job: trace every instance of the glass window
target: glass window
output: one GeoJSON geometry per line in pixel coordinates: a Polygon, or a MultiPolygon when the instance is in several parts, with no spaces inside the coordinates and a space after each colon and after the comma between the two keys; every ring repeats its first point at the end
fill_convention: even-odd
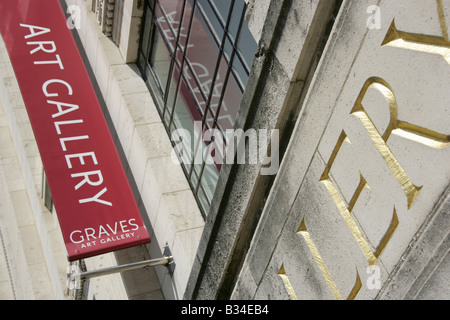
{"type": "Polygon", "coordinates": [[[147,0],[143,19],[139,53],[138,65],[146,82],[152,93],[168,132],[187,133],[184,137],[178,136],[176,141],[172,141],[183,161],[184,170],[204,215],[208,213],[222,166],[225,151],[224,130],[233,128],[257,46],[244,19],[246,7],[245,0],[147,0]]]}
{"type": "MultiPolygon", "coordinates": [[[[143,52],[147,53],[149,50],[150,41],[151,29],[153,25],[152,23],[148,23],[144,25],[143,30],[141,46],[143,52]]],[[[145,13],[145,21],[151,21],[152,16],[153,14],[149,7],[148,7],[145,13]]]]}
{"type": "Polygon", "coordinates": [[[156,76],[161,90],[164,95],[165,89],[168,81],[168,77],[170,69],[171,61],[171,57],[167,47],[164,42],[162,35],[157,31],[155,31],[154,34],[151,53],[150,52],[149,62],[152,67],[154,72],[156,76]]]}

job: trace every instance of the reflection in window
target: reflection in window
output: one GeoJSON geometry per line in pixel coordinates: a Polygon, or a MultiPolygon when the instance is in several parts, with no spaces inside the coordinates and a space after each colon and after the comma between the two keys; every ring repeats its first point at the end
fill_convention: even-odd
{"type": "Polygon", "coordinates": [[[208,212],[217,182],[222,163],[225,131],[233,128],[257,46],[244,19],[246,5],[244,0],[146,0],[143,20],[138,63],[143,76],[150,88],[167,129],[171,133],[178,129],[184,129],[190,136],[173,143],[179,142],[180,151],[189,161],[183,161],[183,167],[193,191],[204,214],[208,212]]]}

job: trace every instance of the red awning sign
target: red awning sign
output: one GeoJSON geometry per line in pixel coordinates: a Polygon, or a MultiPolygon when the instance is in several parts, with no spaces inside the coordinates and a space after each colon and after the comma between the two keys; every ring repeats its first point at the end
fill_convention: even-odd
{"type": "Polygon", "coordinates": [[[7,48],[21,91],[39,149],[70,261],[150,242],[150,238],[145,227],[110,133],[88,75],[58,0],[0,0],[0,31],[7,48]]]}

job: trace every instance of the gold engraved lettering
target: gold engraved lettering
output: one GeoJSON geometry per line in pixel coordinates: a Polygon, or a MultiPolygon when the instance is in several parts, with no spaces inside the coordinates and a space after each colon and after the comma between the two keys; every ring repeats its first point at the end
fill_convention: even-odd
{"type": "Polygon", "coordinates": [[[292,300],[299,300],[293,288],[287,275],[286,274],[284,267],[284,265],[282,265],[278,273],[278,275],[282,280],[288,293],[292,300]]]}
{"type": "Polygon", "coordinates": [[[369,187],[361,173],[361,181],[348,207],[347,206],[344,201],[335,185],[330,178],[329,174],[337,155],[344,142],[351,143],[344,131],[342,131],[337,144],[334,150],[323,174],[320,180],[325,186],[335,203],[344,220],[363,252],[370,265],[375,265],[377,262],[377,258],[368,244],[353,218],[349,209],[353,209],[354,206],[363,189],[369,187]]]}
{"type": "Polygon", "coordinates": [[[391,239],[395,231],[399,224],[399,221],[397,213],[395,207],[394,208],[393,217],[390,225],[387,232],[386,233],[380,243],[375,252],[375,257],[379,258],[384,250],[391,239]]]}
{"type": "Polygon", "coordinates": [[[440,22],[442,31],[443,32],[443,36],[446,41],[449,41],[449,37],[446,23],[445,16],[444,8],[443,4],[443,0],[437,0],[438,12],[440,22]]]}
{"type": "MultiPolygon", "coordinates": [[[[377,77],[372,77],[367,80],[362,89],[351,112],[360,120],[372,141],[403,190],[406,196],[409,210],[415,201],[422,187],[418,187],[413,184],[387,145],[388,140],[392,134],[432,148],[441,149],[450,147],[450,135],[443,134],[422,127],[398,120],[398,107],[396,98],[390,85],[382,79],[377,77]],[[390,121],[386,130],[382,135],[378,130],[364,108],[362,102],[369,88],[374,88],[383,95],[389,105],[390,121]]],[[[360,182],[347,207],[337,188],[330,178],[330,172],[334,162],[344,142],[351,143],[346,134],[343,130],[331,155],[330,159],[320,180],[325,186],[350,230],[363,252],[371,267],[375,266],[377,262],[393,235],[399,224],[397,212],[395,207],[390,225],[374,253],[358,227],[351,214],[357,201],[364,189],[370,189],[369,185],[360,172],[360,182]]],[[[450,44],[444,11],[443,0],[437,0],[438,14],[443,37],[405,32],[397,29],[394,18],[381,46],[388,46],[421,52],[440,55],[450,64],[450,44]]],[[[306,242],[334,297],[339,300],[343,299],[326,265],[314,243],[303,219],[297,231],[306,242]]],[[[282,264],[278,274],[282,279],[291,299],[298,300],[282,264]]],[[[357,269],[357,276],[355,284],[347,300],[354,300],[363,286],[357,269]]]]}
{"type": "Polygon", "coordinates": [[[433,54],[441,55],[450,65],[450,43],[446,24],[443,4],[442,0],[437,0],[438,13],[442,31],[444,37],[411,33],[400,31],[397,28],[395,24],[395,19],[393,20],[386,36],[381,46],[390,46],[410,50],[433,54]]]}
{"type": "Polygon", "coordinates": [[[356,280],[354,285],[347,299],[348,300],[350,301],[355,300],[360,291],[362,287],[362,283],[360,278],[358,270],[356,270],[356,280]]]}
{"type": "Polygon", "coordinates": [[[450,146],[450,136],[446,135],[424,128],[407,123],[406,122],[398,121],[396,126],[392,133],[396,135],[427,146],[433,148],[438,149],[442,149],[450,146]]]}
{"type": "MultiPolygon", "coordinates": [[[[375,146],[401,186],[406,195],[409,210],[417,197],[422,187],[415,186],[408,177],[388,146],[387,141],[394,130],[397,134],[400,132],[407,132],[401,127],[405,128],[405,123],[399,122],[397,118],[398,113],[397,102],[391,87],[383,79],[376,77],[371,77],[365,83],[362,90],[357,99],[351,114],[355,115],[361,122],[367,131],[375,146]],[[390,122],[388,128],[382,137],[361,103],[369,88],[372,87],[379,91],[385,98],[389,104],[390,112],[390,122]]],[[[424,132],[425,129],[410,125],[408,132],[413,135],[419,134],[418,131],[424,132]]]]}
{"type": "Polygon", "coordinates": [[[370,266],[376,265],[379,258],[389,242],[399,223],[398,217],[395,207],[391,223],[386,233],[374,253],[365,239],[357,224],[351,214],[355,205],[363,190],[370,188],[363,175],[360,172],[360,182],[355,192],[352,197],[348,206],[346,205],[337,188],[330,178],[329,174],[338,153],[344,142],[351,143],[344,130],[342,132],[335,148],[332,153],[330,160],[320,180],[324,184],[335,203],[344,220],[363,252],[370,266]]]}
{"type": "Polygon", "coordinates": [[[450,64],[450,42],[443,37],[436,36],[411,33],[400,31],[396,28],[395,19],[394,19],[391,24],[390,28],[381,46],[388,46],[410,50],[417,51],[425,53],[436,54],[441,55],[445,59],[448,64],[450,64]]]}
{"type": "Polygon", "coordinates": [[[370,187],[361,173],[360,174],[360,182],[349,204],[348,208],[347,208],[349,212],[352,212],[357,200],[364,189],[370,189],[370,187]]]}
{"type": "MultiPolygon", "coordinates": [[[[308,246],[313,256],[327,283],[330,288],[333,295],[337,300],[344,300],[336,285],[332,278],[332,277],[311,237],[307,229],[304,218],[296,234],[301,234],[308,246]]],[[[356,270],[357,275],[355,284],[348,297],[347,300],[354,300],[362,287],[362,285],[358,271],[356,270]]]]}

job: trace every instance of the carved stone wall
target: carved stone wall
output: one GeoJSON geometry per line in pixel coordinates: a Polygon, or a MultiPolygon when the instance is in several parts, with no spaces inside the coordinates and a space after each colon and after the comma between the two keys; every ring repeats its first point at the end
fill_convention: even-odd
{"type": "Polygon", "coordinates": [[[366,1],[344,1],[301,111],[283,162],[267,202],[232,296],[236,299],[374,299],[433,298],[449,297],[448,260],[450,222],[449,217],[450,147],[450,89],[450,44],[447,25],[450,21],[450,0],[366,1]]]}

